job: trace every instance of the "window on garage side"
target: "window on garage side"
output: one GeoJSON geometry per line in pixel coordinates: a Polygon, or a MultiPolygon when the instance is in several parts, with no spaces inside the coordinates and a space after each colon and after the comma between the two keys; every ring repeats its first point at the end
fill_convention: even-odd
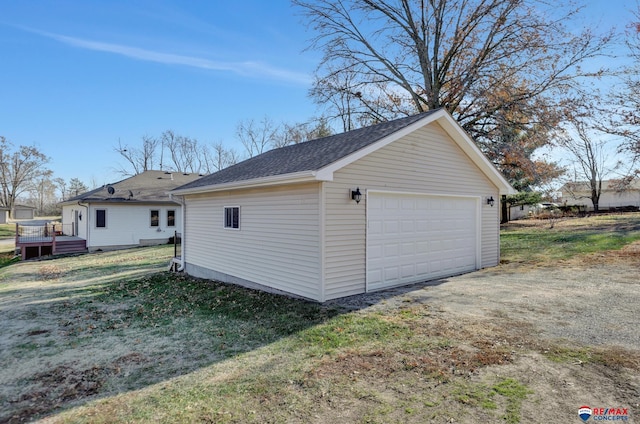
{"type": "Polygon", "coordinates": [[[150,213],[150,226],[153,227],[158,227],[159,225],[159,219],[160,215],[159,210],[151,210],[150,213]]]}
{"type": "Polygon", "coordinates": [[[96,228],[106,228],[106,209],[96,209],[96,217],[95,224],[96,228]]]}
{"type": "Polygon", "coordinates": [[[174,210],[168,210],[167,213],[167,226],[170,227],[175,227],[175,221],[176,211],[174,210]]]}
{"type": "Polygon", "coordinates": [[[224,228],[231,229],[239,229],[240,213],[240,208],[237,206],[230,207],[224,207],[224,228]]]}

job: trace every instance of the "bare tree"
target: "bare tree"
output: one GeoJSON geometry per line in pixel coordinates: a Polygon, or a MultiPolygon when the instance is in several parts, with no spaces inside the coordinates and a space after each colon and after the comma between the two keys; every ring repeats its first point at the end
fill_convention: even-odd
{"type": "Polygon", "coordinates": [[[51,171],[45,167],[50,159],[35,147],[31,146],[19,146],[16,152],[12,150],[12,144],[4,137],[0,135],[0,204],[8,208],[12,211],[14,207],[17,197],[33,188],[33,182],[37,180],[44,175],[49,175],[51,171]]]}
{"type": "Polygon", "coordinates": [[[235,150],[226,148],[220,141],[211,146],[211,149],[206,149],[203,153],[204,162],[206,166],[206,172],[207,174],[218,171],[236,163],[239,161],[238,156],[235,150]]]}
{"type": "Polygon", "coordinates": [[[58,189],[60,193],[59,199],[62,200],[66,200],[68,196],[67,195],[67,182],[62,178],[58,177],[53,180],[53,181],[55,185],[58,189]]]}
{"type": "Polygon", "coordinates": [[[124,175],[136,175],[148,170],[154,169],[156,159],[158,152],[158,145],[160,144],[160,140],[150,136],[146,135],[142,137],[142,145],[140,148],[124,145],[123,146],[119,139],[118,145],[115,149],[128,163],[130,165],[131,169],[124,167],[120,168],[120,173],[124,175]]]}
{"type": "Polygon", "coordinates": [[[245,149],[246,154],[251,157],[261,154],[271,149],[277,141],[280,128],[269,118],[265,116],[259,123],[252,119],[242,121],[237,125],[236,134],[245,149]]]}
{"type": "Polygon", "coordinates": [[[632,14],[634,21],[629,23],[625,36],[625,43],[628,53],[627,59],[631,62],[620,71],[618,84],[610,84],[611,89],[606,96],[602,96],[602,105],[598,108],[603,117],[597,124],[598,130],[619,138],[621,141],[618,153],[627,155],[628,169],[616,182],[619,190],[627,189],[634,180],[640,173],[640,169],[637,165],[640,160],[640,3],[632,14]]]}
{"type": "Polygon", "coordinates": [[[209,167],[211,154],[208,147],[202,144],[196,139],[181,135],[172,130],[166,130],[158,138],[146,135],[141,138],[141,147],[133,147],[120,144],[114,149],[125,158],[127,165],[120,168],[120,173],[124,175],[136,175],[148,170],[167,170],[184,173],[210,173],[209,167]]]}
{"type": "MultiPolygon", "coordinates": [[[[580,67],[588,60],[601,54],[613,35],[597,36],[588,30],[576,35],[562,25],[577,13],[577,9],[567,9],[561,4],[538,0],[294,0],[317,33],[309,48],[322,50],[324,54],[316,73],[316,83],[311,93],[317,101],[349,115],[342,120],[346,129],[352,127],[354,110],[374,121],[445,107],[477,141],[493,161],[502,168],[503,151],[509,144],[494,142],[505,128],[519,133],[520,144],[538,146],[546,140],[545,134],[564,117],[558,113],[571,105],[566,100],[566,93],[582,89],[583,79],[600,76],[604,70],[580,67]]],[[[520,153],[522,160],[528,160],[523,149],[520,153]]]]}
{"type": "Polygon", "coordinates": [[[314,119],[308,122],[303,123],[291,124],[284,123],[281,130],[274,140],[273,145],[274,148],[283,147],[292,144],[298,144],[307,141],[331,135],[333,133],[326,119],[321,118],[319,119],[314,119]]]}
{"type": "Polygon", "coordinates": [[[177,172],[181,172],[200,173],[202,166],[202,149],[197,140],[185,136],[177,135],[173,130],[168,130],[163,133],[161,137],[163,149],[166,147],[170,153],[171,165],[162,164],[163,167],[167,169],[170,167],[177,172]]]}
{"type": "Polygon", "coordinates": [[[38,177],[32,180],[29,191],[37,209],[35,213],[39,216],[43,216],[45,212],[51,210],[52,205],[56,205],[55,186],[55,182],[51,179],[53,172],[49,170],[42,172],[38,177]]]}
{"type": "Polygon", "coordinates": [[[571,123],[570,130],[565,132],[563,137],[559,138],[559,144],[569,152],[573,160],[573,166],[575,181],[565,186],[575,193],[580,190],[585,181],[595,213],[599,212],[599,204],[604,178],[620,166],[621,162],[609,165],[609,143],[604,134],[597,132],[594,127],[581,119],[576,117],[571,123]]]}

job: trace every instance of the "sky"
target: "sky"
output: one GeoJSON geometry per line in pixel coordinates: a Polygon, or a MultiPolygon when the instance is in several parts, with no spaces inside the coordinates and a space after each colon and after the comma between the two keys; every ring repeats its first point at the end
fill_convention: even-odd
{"type": "MultiPolygon", "coordinates": [[[[124,177],[116,171],[126,164],[115,150],[118,145],[140,146],[142,136],[160,136],[165,129],[208,143],[222,142],[226,147],[242,151],[235,134],[238,122],[267,117],[277,123],[298,123],[318,115],[319,110],[308,96],[314,70],[320,59],[320,52],[305,50],[313,34],[289,0],[253,0],[233,1],[211,0],[0,0],[0,134],[16,145],[34,146],[51,158],[49,167],[57,178],[78,178],[90,187],[118,181],[124,177]]],[[[630,21],[635,0],[589,0],[580,21],[595,30],[624,25],[630,21]]]]}

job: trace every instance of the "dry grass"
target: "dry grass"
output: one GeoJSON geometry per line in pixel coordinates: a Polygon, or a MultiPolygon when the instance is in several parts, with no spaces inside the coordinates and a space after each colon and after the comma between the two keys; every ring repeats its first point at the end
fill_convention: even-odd
{"type": "MultiPolygon", "coordinates": [[[[0,371],[0,422],[14,422],[42,418],[42,422],[105,423],[119,422],[312,423],[357,422],[363,423],[486,422],[570,421],[581,404],[590,403],[636,408],[640,392],[640,350],[609,346],[592,346],[544,337],[529,316],[548,313],[533,307],[522,315],[519,302],[504,310],[468,308],[463,313],[429,297],[431,288],[412,300],[383,299],[378,307],[344,310],[166,273],[171,247],[157,247],[16,264],[0,270],[0,318],[5,325],[0,336],[0,362],[7,365],[0,371]]],[[[640,215],[627,219],[558,222],[552,232],[590,233],[594,225],[607,234],[622,234],[627,242],[635,236],[640,215]]],[[[637,244],[628,244],[622,251],[575,253],[564,261],[577,268],[587,266],[595,259],[635,265],[637,244]]],[[[526,273],[538,266],[558,263],[547,251],[532,261],[513,261],[509,266],[477,274],[476,278],[491,278],[492,273],[526,273]]],[[[527,222],[514,224],[506,231],[550,231],[543,224],[527,222]]],[[[461,304],[474,302],[475,292],[452,291],[461,304]]]]}

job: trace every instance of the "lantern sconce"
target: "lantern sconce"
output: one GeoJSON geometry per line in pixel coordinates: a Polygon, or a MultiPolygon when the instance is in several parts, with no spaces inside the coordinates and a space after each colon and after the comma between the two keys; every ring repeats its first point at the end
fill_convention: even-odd
{"type": "Polygon", "coordinates": [[[357,204],[361,201],[362,197],[362,193],[360,192],[359,187],[354,191],[352,189],[351,194],[351,199],[355,201],[356,201],[357,204]]]}
{"type": "Polygon", "coordinates": [[[493,207],[495,202],[493,196],[489,196],[491,197],[487,198],[487,204],[491,206],[492,207],[493,207]]]}

